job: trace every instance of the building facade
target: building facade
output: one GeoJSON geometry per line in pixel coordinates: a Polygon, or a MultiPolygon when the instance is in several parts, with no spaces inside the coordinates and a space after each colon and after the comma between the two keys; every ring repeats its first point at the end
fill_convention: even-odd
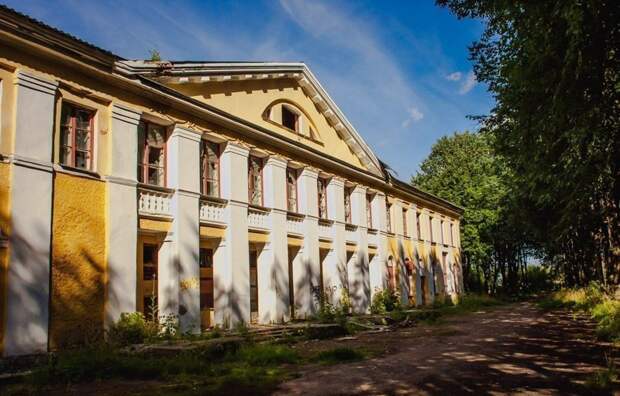
{"type": "Polygon", "coordinates": [[[42,352],[97,337],[125,311],[177,318],[182,331],[197,332],[214,325],[229,327],[239,322],[266,324],[314,315],[322,298],[336,304],[348,297],[355,313],[367,313],[374,293],[389,287],[398,291],[405,304],[421,305],[462,293],[459,222],[462,209],[394,178],[363,140],[304,63],[242,63],[128,61],[4,7],[0,9],[0,347],[4,356],[42,352]]]}

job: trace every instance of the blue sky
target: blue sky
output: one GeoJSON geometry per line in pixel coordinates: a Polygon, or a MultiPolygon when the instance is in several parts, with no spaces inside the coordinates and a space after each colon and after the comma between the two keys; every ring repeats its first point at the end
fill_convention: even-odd
{"type": "Polygon", "coordinates": [[[470,20],[459,21],[446,10],[435,6],[433,1],[329,1],[325,0],[237,1],[130,1],[112,0],[90,1],[66,0],[0,0],[10,7],[129,59],[147,58],[152,47],[158,49],[165,60],[208,60],[303,61],[310,67],[348,118],[381,159],[392,166],[401,179],[408,180],[429,153],[432,145],[440,136],[467,129],[476,129],[476,123],[467,119],[467,115],[486,114],[493,104],[485,86],[476,82],[466,48],[483,32],[482,22],[470,20]]]}

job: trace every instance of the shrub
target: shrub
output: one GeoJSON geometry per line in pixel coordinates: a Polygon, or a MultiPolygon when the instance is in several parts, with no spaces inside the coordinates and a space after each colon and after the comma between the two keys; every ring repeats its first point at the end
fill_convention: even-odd
{"type": "Polygon", "coordinates": [[[599,338],[607,340],[616,340],[620,339],[620,301],[610,299],[606,299],[592,308],[591,313],[592,318],[597,322],[597,334],[599,338]]]}
{"type": "Polygon", "coordinates": [[[142,313],[136,312],[130,313],[122,313],[120,319],[108,331],[108,341],[112,344],[120,346],[124,346],[134,344],[139,344],[145,341],[154,339],[159,334],[159,325],[151,321],[147,321],[142,313]]]}
{"type": "Polygon", "coordinates": [[[400,297],[398,293],[390,288],[387,289],[377,290],[372,299],[370,309],[373,314],[385,315],[387,313],[401,308],[400,297]]]}

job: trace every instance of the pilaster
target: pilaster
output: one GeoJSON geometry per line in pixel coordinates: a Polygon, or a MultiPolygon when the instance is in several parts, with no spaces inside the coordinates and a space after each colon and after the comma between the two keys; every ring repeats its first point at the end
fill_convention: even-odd
{"type": "Polygon", "coordinates": [[[138,224],[136,191],[137,179],[137,139],[138,129],[141,113],[115,104],[112,108],[112,126],[109,139],[112,152],[111,156],[110,173],[107,177],[108,213],[108,230],[107,241],[109,247],[108,252],[107,285],[104,323],[107,327],[117,321],[123,312],[135,312],[137,308],[136,294],[137,280],[137,234],[138,224]]]}
{"type": "Polygon", "coordinates": [[[317,312],[318,303],[317,298],[320,294],[320,266],[318,220],[318,195],[317,186],[318,172],[310,168],[303,168],[298,180],[299,194],[299,206],[301,214],[306,215],[303,222],[304,238],[303,245],[300,251],[299,258],[293,265],[293,282],[296,313],[297,317],[306,317],[317,312]]]}
{"type": "Polygon", "coordinates": [[[167,185],[174,190],[172,202],[173,223],[168,238],[172,244],[167,261],[160,261],[159,296],[159,304],[165,308],[163,312],[160,307],[160,313],[168,313],[168,309],[174,312],[175,296],[178,306],[175,313],[178,315],[179,325],[182,332],[200,333],[200,288],[199,255],[200,242],[199,231],[200,163],[200,146],[201,138],[199,133],[181,127],[175,126],[167,142],[167,185]],[[166,274],[171,279],[163,279],[166,274]],[[178,294],[174,296],[175,288],[178,294]]]}
{"type": "Polygon", "coordinates": [[[220,172],[222,198],[227,199],[228,203],[224,215],[227,226],[224,239],[217,250],[214,259],[214,299],[215,323],[228,328],[240,322],[250,323],[249,251],[248,228],[248,163],[249,149],[233,142],[228,142],[221,155],[220,159],[221,173],[220,172]]]}
{"type": "Polygon", "coordinates": [[[387,267],[388,245],[386,225],[386,195],[380,192],[374,195],[372,202],[372,210],[373,224],[378,229],[377,240],[377,254],[373,262],[369,269],[371,300],[375,292],[386,288],[388,284],[387,267]]]}
{"type": "Polygon", "coordinates": [[[332,229],[332,249],[325,259],[323,265],[323,290],[330,303],[339,306],[342,293],[348,290],[346,258],[345,212],[344,203],[344,180],[333,176],[327,187],[327,197],[328,219],[333,220],[332,229]],[[343,292],[343,287],[347,289],[343,292]]]}
{"type": "Polygon", "coordinates": [[[356,186],[353,191],[351,199],[352,221],[357,228],[355,232],[355,236],[357,243],[355,255],[355,260],[349,263],[348,271],[349,277],[349,289],[354,312],[358,313],[362,313],[366,312],[370,305],[371,300],[371,288],[368,246],[367,224],[366,211],[366,197],[367,191],[365,187],[361,186],[356,186]]]}
{"type": "Polygon", "coordinates": [[[269,241],[264,247],[260,255],[260,260],[258,268],[258,281],[259,323],[279,323],[290,319],[289,282],[288,264],[286,194],[286,160],[271,156],[266,162],[263,173],[264,181],[264,206],[271,208],[270,214],[270,234],[269,241]]]}
{"type": "Polygon", "coordinates": [[[53,123],[57,82],[19,71],[15,80],[16,92],[15,134],[11,182],[11,232],[9,236],[10,252],[7,279],[6,310],[3,354],[8,355],[16,355],[46,352],[48,345],[50,258],[53,187],[52,166],[51,162],[53,151],[53,123]]]}

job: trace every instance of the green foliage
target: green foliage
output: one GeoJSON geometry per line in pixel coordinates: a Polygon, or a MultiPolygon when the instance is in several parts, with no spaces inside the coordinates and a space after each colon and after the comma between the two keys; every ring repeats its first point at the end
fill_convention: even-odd
{"type": "Polygon", "coordinates": [[[161,57],[160,52],[156,49],[151,49],[150,51],[149,49],[150,61],[155,62],[159,62],[162,60],[161,57]]]}
{"type": "Polygon", "coordinates": [[[256,344],[242,348],[239,353],[237,358],[249,364],[254,365],[262,366],[289,363],[294,363],[299,360],[299,356],[297,352],[286,346],[266,344],[256,344]]]}
{"type": "Polygon", "coordinates": [[[358,350],[356,350],[351,348],[341,347],[336,348],[320,352],[314,359],[316,361],[323,364],[335,364],[345,362],[350,362],[362,360],[365,358],[365,354],[358,350]]]}
{"type": "Polygon", "coordinates": [[[151,321],[147,321],[142,313],[138,312],[133,312],[131,313],[122,313],[120,319],[108,330],[108,341],[115,345],[123,346],[133,344],[139,344],[156,338],[159,334],[159,326],[155,323],[151,321]]]}
{"type": "Polygon", "coordinates": [[[573,289],[563,289],[552,294],[546,298],[539,302],[539,307],[546,310],[566,308],[587,312],[597,324],[597,336],[603,340],[620,341],[620,301],[616,300],[613,296],[607,295],[600,284],[592,282],[587,288],[573,289]]]}
{"type": "Polygon", "coordinates": [[[402,309],[401,308],[399,293],[389,288],[381,290],[377,290],[373,296],[370,308],[371,313],[375,314],[384,315],[389,312],[402,309]]]}
{"type": "Polygon", "coordinates": [[[619,377],[617,368],[613,359],[606,354],[605,357],[607,362],[607,366],[605,369],[597,371],[587,379],[585,384],[588,388],[599,391],[611,390],[614,383],[619,377]]]}
{"type": "Polygon", "coordinates": [[[517,230],[526,231],[547,263],[555,269],[565,286],[582,286],[595,279],[605,284],[618,284],[620,273],[620,168],[620,90],[619,73],[620,9],[614,1],[578,0],[514,2],[489,0],[437,0],[438,4],[447,7],[460,18],[482,18],[485,22],[485,30],[480,39],[469,48],[477,80],[487,85],[497,103],[489,115],[481,118],[484,133],[489,134],[494,152],[503,157],[511,175],[510,199],[516,204],[520,221],[517,230]]]}

